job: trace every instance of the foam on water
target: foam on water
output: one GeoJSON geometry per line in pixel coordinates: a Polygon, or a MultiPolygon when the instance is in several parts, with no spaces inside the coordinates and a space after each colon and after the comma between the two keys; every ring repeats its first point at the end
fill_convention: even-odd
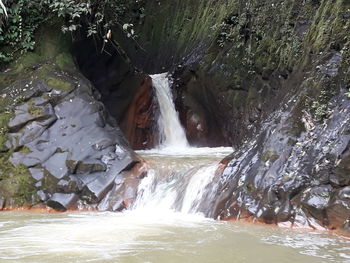
{"type": "Polygon", "coordinates": [[[212,165],[202,167],[198,170],[192,175],[188,184],[185,191],[183,201],[182,200],[181,212],[186,213],[194,213],[198,212],[201,203],[210,201],[216,188],[210,185],[212,180],[218,167],[217,163],[212,165]],[[207,194],[209,198],[204,196],[207,194]]]}
{"type": "Polygon", "coordinates": [[[161,213],[169,211],[181,212],[184,214],[195,214],[200,213],[205,215],[209,215],[211,210],[211,202],[214,198],[217,188],[217,184],[212,184],[221,159],[233,150],[230,148],[188,148],[186,152],[167,151],[165,155],[163,150],[138,151],[149,163],[150,167],[147,175],[141,182],[138,189],[137,198],[131,209],[155,210],[161,213]]]}
{"type": "Polygon", "coordinates": [[[142,155],[155,156],[172,156],[179,157],[183,156],[190,157],[209,156],[220,157],[224,157],[232,153],[235,150],[231,147],[201,147],[197,148],[193,147],[187,147],[186,149],[177,147],[166,147],[162,148],[158,148],[147,150],[140,150],[136,152],[142,155]]]}
{"type": "Polygon", "coordinates": [[[131,262],[142,263],[146,262],[159,263],[165,262],[175,263],[182,262],[201,263],[205,262],[242,263],[259,262],[310,263],[335,262],[342,263],[349,262],[350,248],[350,240],[342,237],[327,233],[281,229],[273,227],[250,225],[238,222],[234,223],[220,222],[204,218],[198,215],[187,215],[171,211],[161,213],[157,211],[140,209],[121,213],[77,213],[49,214],[20,212],[5,212],[0,215],[0,223],[9,222],[4,229],[0,229],[0,262],[131,262]]]}

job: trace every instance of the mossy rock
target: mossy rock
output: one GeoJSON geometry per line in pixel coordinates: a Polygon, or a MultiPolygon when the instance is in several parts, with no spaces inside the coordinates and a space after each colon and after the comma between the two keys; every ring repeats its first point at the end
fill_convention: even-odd
{"type": "Polygon", "coordinates": [[[22,153],[31,153],[32,152],[30,148],[26,146],[24,146],[20,148],[19,152],[22,153]]]}
{"type": "Polygon", "coordinates": [[[54,193],[55,192],[57,188],[57,184],[59,180],[56,178],[45,169],[44,170],[44,178],[42,180],[42,189],[50,193],[54,193]]]}
{"type": "Polygon", "coordinates": [[[29,104],[28,111],[28,113],[32,115],[34,117],[39,117],[43,115],[44,113],[44,112],[43,108],[36,106],[35,107],[34,101],[31,101],[27,104],[29,104]]]}
{"type": "Polygon", "coordinates": [[[12,118],[13,114],[10,110],[4,112],[0,112],[0,152],[3,152],[7,150],[7,148],[5,145],[8,139],[8,123],[11,118],[12,118]]]}
{"type": "Polygon", "coordinates": [[[70,71],[75,69],[75,64],[73,58],[71,54],[67,52],[63,52],[65,53],[60,53],[60,54],[56,56],[55,60],[55,64],[60,68],[64,70],[70,71]]]}
{"type": "Polygon", "coordinates": [[[279,155],[274,151],[266,151],[262,153],[261,158],[262,161],[265,162],[269,161],[274,162],[279,158],[279,155]]]}
{"type": "MultiPolygon", "coordinates": [[[[23,153],[30,153],[31,151],[28,147],[24,146],[17,149],[8,149],[5,145],[8,139],[8,122],[14,115],[14,108],[23,102],[27,102],[29,106],[28,113],[35,117],[39,117],[43,115],[44,108],[35,105],[32,96],[40,96],[42,87],[67,93],[74,89],[74,84],[65,79],[70,79],[63,72],[63,70],[71,72],[76,70],[73,60],[69,52],[70,44],[70,40],[60,32],[60,27],[54,24],[48,24],[37,32],[37,45],[33,52],[28,52],[7,66],[6,70],[0,74],[0,91],[2,91],[0,99],[0,190],[1,196],[7,200],[6,204],[16,206],[32,205],[37,202],[35,182],[26,166],[22,165],[14,165],[9,160],[10,156],[16,151],[23,153]]],[[[43,181],[43,185],[49,189],[56,185],[57,181],[52,182],[52,177],[47,175],[43,181]]]]}
{"type": "Polygon", "coordinates": [[[61,79],[51,77],[47,77],[49,78],[46,78],[47,84],[51,87],[57,90],[59,90],[67,92],[71,91],[73,87],[72,88],[72,84],[61,79]]]}
{"type": "Polygon", "coordinates": [[[27,167],[23,165],[13,165],[9,160],[10,155],[11,157],[12,152],[5,153],[0,153],[0,190],[2,197],[4,197],[8,200],[13,200],[13,205],[18,206],[29,205],[33,204],[33,199],[35,195],[35,181],[31,176],[27,167]]]}

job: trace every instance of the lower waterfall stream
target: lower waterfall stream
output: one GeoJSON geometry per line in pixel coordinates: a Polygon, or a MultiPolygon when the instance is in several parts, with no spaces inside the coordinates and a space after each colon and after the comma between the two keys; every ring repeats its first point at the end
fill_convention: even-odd
{"type": "MultiPolygon", "coordinates": [[[[296,229],[279,228],[272,226],[253,225],[242,222],[224,222],[212,220],[208,216],[216,187],[213,180],[220,161],[231,152],[233,148],[190,148],[173,105],[163,104],[160,110],[165,119],[159,121],[162,141],[158,149],[137,152],[146,159],[150,168],[147,175],[139,186],[137,199],[129,210],[119,213],[105,212],[53,213],[25,212],[4,212],[0,214],[0,262],[108,262],[143,263],[216,262],[220,263],[267,262],[292,263],[350,262],[350,239],[330,233],[296,229]]],[[[166,89],[161,96],[165,99],[158,104],[172,102],[171,92],[167,84],[166,74],[153,75],[154,85],[160,85],[166,89]]]]}
{"type": "Polygon", "coordinates": [[[162,151],[140,151],[139,153],[148,160],[150,168],[148,175],[141,183],[139,187],[137,198],[132,208],[136,210],[143,209],[160,211],[161,212],[165,210],[179,212],[187,214],[202,214],[206,216],[211,207],[210,203],[213,199],[213,195],[216,189],[212,182],[220,160],[232,151],[232,148],[188,148],[185,155],[180,153],[176,154],[174,152],[167,154],[162,151]]]}
{"type": "Polygon", "coordinates": [[[151,175],[142,182],[134,208],[120,213],[106,212],[80,212],[58,213],[20,212],[4,212],[0,214],[0,262],[107,262],[130,263],[178,263],[182,262],[197,263],[263,263],[272,262],[293,263],[350,262],[350,239],[327,232],[320,232],[302,229],[293,229],[239,222],[222,222],[207,218],[200,213],[206,211],[206,205],[199,201],[210,197],[209,179],[216,167],[215,163],[223,157],[224,153],[196,154],[174,156],[153,152],[140,152],[149,162],[151,167],[151,175]],[[154,179],[162,173],[162,178],[154,179]]]}
{"type": "Polygon", "coordinates": [[[182,262],[199,263],[259,263],[274,262],[293,263],[350,262],[350,239],[326,232],[320,232],[302,229],[290,229],[271,226],[249,224],[244,222],[227,222],[217,221],[205,217],[212,191],[211,181],[219,161],[226,155],[229,148],[200,149],[188,149],[185,154],[165,153],[160,150],[142,151],[138,153],[148,160],[150,168],[149,175],[144,178],[139,188],[139,195],[132,209],[120,213],[106,212],[80,212],[58,213],[20,212],[1,212],[0,217],[0,262],[102,262],[135,263],[178,263],[182,262]]]}

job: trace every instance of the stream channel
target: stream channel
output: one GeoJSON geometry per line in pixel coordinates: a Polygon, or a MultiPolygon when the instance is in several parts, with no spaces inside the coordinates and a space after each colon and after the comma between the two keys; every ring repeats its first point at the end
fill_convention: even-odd
{"type": "Polygon", "coordinates": [[[158,122],[160,134],[160,146],[156,149],[137,152],[147,160],[150,170],[139,186],[137,198],[130,208],[122,213],[99,212],[42,213],[36,212],[4,212],[0,214],[0,262],[95,262],[156,263],[189,262],[193,263],[214,262],[246,263],[273,262],[283,263],[350,262],[350,239],[331,233],[300,229],[279,228],[275,226],[252,224],[241,222],[229,222],[215,221],[209,217],[216,190],[215,173],[221,160],[234,150],[230,148],[194,148],[189,146],[175,110],[166,74],[152,75],[160,110],[160,117],[158,122]]]}

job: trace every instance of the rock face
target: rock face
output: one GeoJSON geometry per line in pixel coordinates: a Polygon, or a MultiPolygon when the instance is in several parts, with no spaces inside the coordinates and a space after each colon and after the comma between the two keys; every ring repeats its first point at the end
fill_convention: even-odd
{"type": "MultiPolygon", "coordinates": [[[[174,72],[174,82],[179,100],[177,104],[182,112],[182,124],[190,129],[189,136],[198,145],[233,145],[238,148],[247,140],[258,133],[264,120],[275,111],[287,92],[302,84],[306,72],[312,70],[319,64],[318,60],[327,53],[343,51],[349,52],[342,48],[349,42],[348,36],[349,24],[348,14],[349,2],[341,0],[331,1],[300,1],[296,0],[286,1],[253,0],[248,3],[237,0],[220,1],[210,0],[186,0],[179,2],[165,0],[160,3],[149,1],[145,2],[144,15],[140,22],[135,24],[135,31],[139,33],[138,43],[142,44],[143,50],[135,43],[119,38],[121,44],[137,67],[149,73],[174,72]]],[[[312,98],[316,99],[320,90],[315,83],[315,91],[312,98]]],[[[323,70],[333,71],[326,66],[323,70]]]]}
{"type": "Polygon", "coordinates": [[[156,100],[152,86],[152,81],[149,76],[135,69],[132,64],[126,62],[126,59],[117,52],[114,46],[109,43],[103,44],[103,48],[109,53],[104,53],[96,52],[96,44],[88,40],[83,40],[74,44],[73,52],[80,69],[85,76],[91,81],[96,89],[98,89],[101,95],[101,100],[110,114],[117,122],[131,146],[134,150],[149,149],[154,147],[158,141],[158,135],[156,119],[158,113],[156,100]]]}
{"type": "Polygon", "coordinates": [[[154,94],[152,86],[152,81],[150,77],[145,77],[145,78],[141,85],[137,91],[129,105],[127,110],[122,119],[120,126],[133,149],[138,150],[145,149],[149,149],[155,147],[158,141],[158,137],[156,129],[157,125],[155,115],[156,111],[156,107],[154,94]]]}
{"type": "Polygon", "coordinates": [[[31,59],[35,54],[29,54],[13,65],[2,77],[9,80],[13,77],[13,82],[9,81],[1,92],[1,127],[2,135],[1,140],[2,146],[1,159],[0,192],[1,208],[24,206],[43,205],[62,211],[69,209],[85,209],[120,210],[128,206],[135,196],[138,183],[144,172],[143,160],[138,157],[129,147],[116,123],[107,112],[100,100],[101,96],[92,86],[88,80],[77,71],[68,53],[62,52],[50,58],[45,54],[43,62],[38,59],[31,59]],[[116,192],[118,196],[111,200],[109,195],[116,192]],[[16,71],[20,71],[22,75],[20,81],[16,71]],[[67,58],[61,63],[62,55],[67,58]]]}
{"type": "Polygon", "coordinates": [[[293,94],[289,94],[279,107],[263,124],[260,133],[243,148],[226,159],[225,168],[217,179],[220,185],[216,202],[212,216],[224,219],[248,218],[267,223],[275,223],[286,222],[298,226],[322,227],[349,231],[350,206],[349,191],[349,155],[350,137],[349,133],[350,121],[350,101],[343,90],[333,93],[338,95],[332,95],[326,105],[317,105],[317,109],[307,107],[307,102],[314,91],[314,86],[310,85],[311,81],[316,81],[324,91],[322,97],[331,89],[330,83],[336,83],[341,86],[344,82],[344,76],[349,73],[349,61],[346,57],[337,52],[325,55],[325,58],[309,75],[293,94]],[[322,109],[326,110],[322,119],[317,112],[322,109]]]}

